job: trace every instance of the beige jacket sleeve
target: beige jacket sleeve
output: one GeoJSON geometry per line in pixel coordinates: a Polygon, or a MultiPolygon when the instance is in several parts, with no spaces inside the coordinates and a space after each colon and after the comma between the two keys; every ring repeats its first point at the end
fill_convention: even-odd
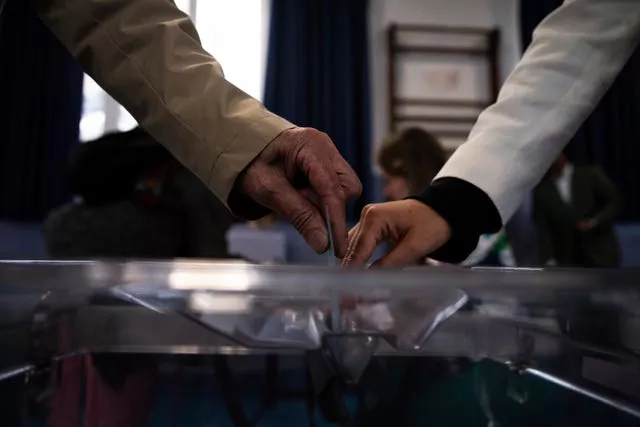
{"type": "Polygon", "coordinates": [[[564,4],[545,19],[535,30],[532,43],[500,91],[497,102],[481,114],[466,143],[459,148],[439,173],[437,178],[454,177],[472,183],[489,195],[506,223],[528,193],[538,183],[553,161],[601,99],[640,41],[640,0],[565,0],[564,4]]]}
{"type": "Polygon", "coordinates": [[[225,80],[220,64],[202,48],[194,24],[169,0],[30,0],[43,21],[79,61],[89,75],[129,111],[148,132],[171,151],[178,159],[190,169],[225,203],[239,173],[279,134],[294,125],[268,111],[257,101],[225,80]]]}

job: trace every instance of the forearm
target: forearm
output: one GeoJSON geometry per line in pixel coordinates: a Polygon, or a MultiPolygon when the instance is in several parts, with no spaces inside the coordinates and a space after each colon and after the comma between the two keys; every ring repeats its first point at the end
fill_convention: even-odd
{"type": "Polygon", "coordinates": [[[245,94],[226,80],[218,62],[202,49],[193,23],[169,0],[31,0],[43,21],[79,61],[88,73],[134,116],[144,128],[196,174],[225,203],[237,175],[279,134],[293,125],[267,111],[258,101],[245,94]]]}
{"type": "Polygon", "coordinates": [[[437,176],[432,188],[420,197],[428,205],[447,206],[473,210],[462,218],[451,216],[452,209],[435,209],[450,223],[454,237],[462,238],[464,233],[483,233],[494,232],[511,217],[525,196],[539,181],[554,160],[598,102],[637,45],[640,26],[640,1],[573,0],[567,2],[545,20],[536,30],[531,45],[501,90],[497,102],[481,114],[468,139],[454,154],[437,176]],[[468,200],[483,200],[476,205],[470,206],[468,200]]]}

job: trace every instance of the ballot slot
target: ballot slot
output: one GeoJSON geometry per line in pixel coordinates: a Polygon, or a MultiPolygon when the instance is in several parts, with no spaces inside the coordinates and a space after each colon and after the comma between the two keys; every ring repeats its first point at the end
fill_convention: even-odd
{"type": "Polygon", "coordinates": [[[335,295],[339,302],[339,325],[335,333],[328,318],[334,314],[334,300],[331,295],[324,297],[283,297],[256,290],[250,294],[217,291],[185,290],[158,298],[154,295],[137,294],[134,286],[113,289],[114,294],[159,313],[182,313],[195,318],[219,332],[231,336],[247,345],[270,347],[282,345],[311,350],[320,346],[322,336],[351,333],[384,335],[391,346],[405,350],[417,350],[440,323],[456,313],[467,301],[467,296],[460,290],[452,289],[431,293],[427,299],[417,299],[409,295],[390,296],[383,299],[362,295],[335,295]]]}
{"type": "MultiPolygon", "coordinates": [[[[427,332],[433,320],[425,320],[439,310],[422,304],[426,301],[451,300],[455,304],[469,295],[475,309],[456,316],[458,322],[482,324],[483,319],[522,319],[558,334],[556,312],[569,310],[568,303],[574,294],[585,294],[578,284],[588,287],[589,283],[581,272],[548,273],[550,280],[566,288],[561,292],[539,279],[541,271],[455,271],[355,272],[338,269],[314,269],[264,268],[257,266],[192,263],[176,263],[128,263],[119,267],[109,264],[109,269],[97,262],[98,271],[114,273],[114,282],[103,277],[99,280],[105,283],[105,289],[128,297],[142,307],[159,313],[180,311],[198,316],[201,321],[231,335],[241,323],[244,335],[257,338],[255,342],[247,341],[248,345],[259,346],[270,340],[260,338],[260,334],[272,331],[274,323],[289,333],[300,333],[302,326],[310,328],[300,347],[320,345],[319,335],[332,332],[327,327],[331,313],[331,295],[340,295],[342,306],[339,311],[355,319],[359,331],[383,332],[396,337],[391,347],[408,349],[427,332]],[[423,326],[415,326],[422,317],[423,326]]],[[[623,320],[634,320],[637,314],[624,312],[623,320]]],[[[80,281],[97,275],[87,274],[86,265],[80,281]]],[[[604,302],[583,300],[579,304],[600,304],[604,302]]],[[[623,338],[633,341],[631,330],[623,338]]],[[[619,302],[609,301],[615,307],[619,302]]]]}
{"type": "MultiPolygon", "coordinates": [[[[328,267],[336,267],[339,263],[336,254],[335,243],[329,207],[326,204],[324,208],[325,225],[327,230],[329,246],[327,253],[328,267]]],[[[341,327],[340,295],[334,293],[330,296],[331,302],[331,312],[329,317],[329,321],[331,326],[331,330],[336,333],[340,333],[341,327]]]]}
{"type": "MultiPolygon", "coordinates": [[[[138,286],[134,284],[115,288],[113,292],[154,311],[177,313],[235,341],[250,348],[274,349],[283,348],[303,350],[313,350],[324,347],[333,353],[333,359],[343,377],[355,379],[359,377],[378,348],[380,337],[393,348],[405,351],[419,351],[439,324],[457,312],[467,301],[467,295],[458,289],[452,288],[431,292],[429,298],[417,299],[412,295],[395,295],[388,293],[343,294],[336,290],[331,290],[323,296],[282,295],[272,289],[251,289],[250,285],[231,284],[226,291],[217,290],[213,285],[209,291],[191,281],[191,287],[183,283],[173,283],[179,292],[150,292],[147,285],[138,286]],[[249,291],[240,290],[246,285],[249,291]]],[[[223,274],[219,277],[230,279],[233,275],[223,274]]]]}

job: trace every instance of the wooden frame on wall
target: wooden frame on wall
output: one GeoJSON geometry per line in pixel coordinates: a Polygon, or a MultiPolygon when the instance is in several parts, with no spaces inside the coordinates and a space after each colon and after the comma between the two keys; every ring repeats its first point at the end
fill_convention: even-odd
{"type": "Polygon", "coordinates": [[[440,139],[445,147],[452,152],[465,141],[480,112],[497,99],[500,84],[499,65],[500,30],[496,28],[479,28],[392,24],[388,29],[388,78],[389,132],[394,133],[410,125],[422,127],[440,139]],[[421,88],[416,91],[408,90],[404,81],[411,75],[421,88]]]}

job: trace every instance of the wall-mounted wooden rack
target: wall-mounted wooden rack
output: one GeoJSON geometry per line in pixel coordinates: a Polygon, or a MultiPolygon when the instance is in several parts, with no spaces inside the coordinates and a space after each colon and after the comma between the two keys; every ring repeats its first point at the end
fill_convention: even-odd
{"type": "MultiPolygon", "coordinates": [[[[496,99],[500,85],[499,66],[499,53],[500,33],[498,29],[492,28],[449,27],[443,26],[392,24],[388,29],[388,81],[389,131],[392,133],[409,124],[423,127],[440,138],[458,139],[459,143],[464,142],[479,113],[496,99]],[[441,61],[454,61],[464,58],[471,61],[478,61],[487,66],[486,90],[487,96],[481,99],[468,99],[436,97],[429,93],[399,94],[400,79],[399,67],[408,55],[428,61],[438,57],[441,61]]],[[[454,149],[457,145],[450,143],[446,147],[454,149]]]]}

